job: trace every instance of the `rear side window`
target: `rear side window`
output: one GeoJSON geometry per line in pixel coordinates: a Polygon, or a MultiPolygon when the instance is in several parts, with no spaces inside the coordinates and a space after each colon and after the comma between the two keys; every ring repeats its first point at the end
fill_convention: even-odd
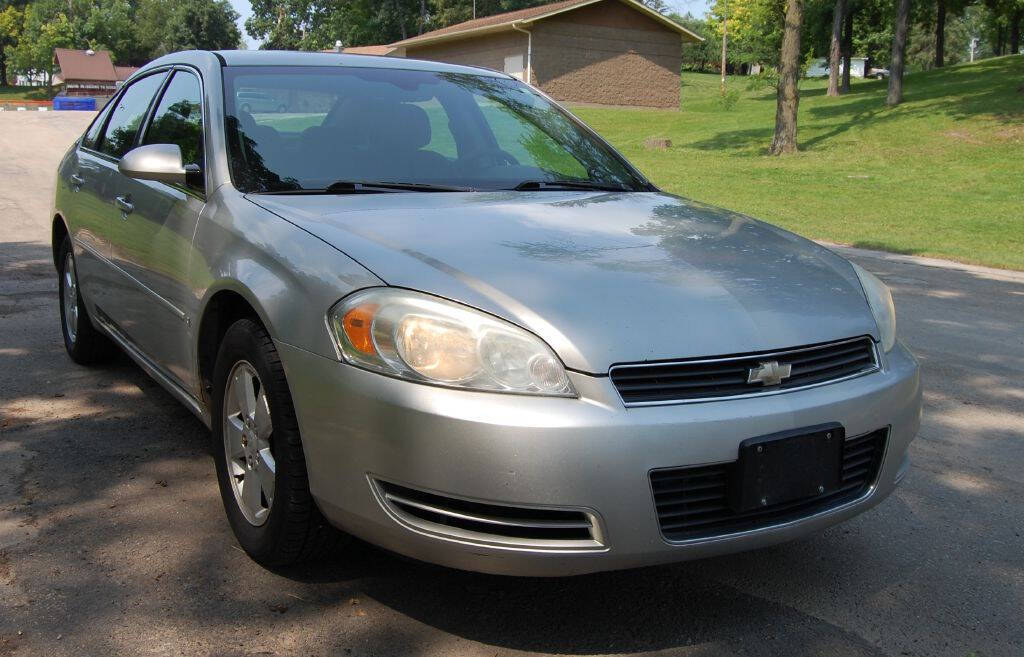
{"type": "Polygon", "coordinates": [[[155,74],[141,79],[131,85],[117,101],[117,106],[113,109],[103,137],[99,143],[98,150],[119,159],[133,147],[138,129],[152,100],[165,76],[161,74],[155,74]]]}
{"type": "MultiPolygon", "coordinates": [[[[181,148],[183,164],[203,166],[203,130],[201,104],[202,93],[200,82],[195,75],[181,71],[177,71],[165,90],[143,139],[142,144],[176,144],[181,148]]],[[[189,187],[201,187],[201,176],[196,176],[197,180],[189,182],[189,187]]]]}
{"type": "Polygon", "coordinates": [[[94,120],[88,129],[82,141],[82,146],[91,149],[95,149],[101,131],[111,108],[109,103],[94,120]]]}

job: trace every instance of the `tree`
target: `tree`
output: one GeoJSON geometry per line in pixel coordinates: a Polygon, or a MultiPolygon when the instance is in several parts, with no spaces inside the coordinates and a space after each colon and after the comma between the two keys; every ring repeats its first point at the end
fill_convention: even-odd
{"type": "Polygon", "coordinates": [[[908,23],[911,5],[910,0],[898,0],[897,12],[895,20],[892,44],[892,52],[889,70],[888,90],[886,104],[890,106],[895,106],[902,102],[903,94],[903,78],[905,66],[904,58],[906,50],[908,31],[908,23]]]}
{"type": "Polygon", "coordinates": [[[944,67],[945,32],[946,14],[947,7],[946,0],[937,0],[936,24],[935,29],[935,55],[934,64],[936,68],[944,67]]]}
{"type": "Polygon", "coordinates": [[[16,45],[8,51],[11,61],[15,69],[30,76],[41,76],[47,89],[51,88],[53,72],[54,49],[61,47],[73,47],[75,39],[71,23],[62,9],[63,5],[57,0],[29,3],[25,7],[23,29],[16,45]]]}
{"type": "Polygon", "coordinates": [[[724,0],[723,7],[721,49],[720,74],[721,78],[721,93],[724,99],[726,91],[727,59],[728,17],[728,0],[724,0]]]}
{"type": "Polygon", "coordinates": [[[83,46],[98,50],[110,50],[114,62],[127,62],[140,59],[138,36],[139,32],[135,24],[134,10],[127,0],[99,0],[90,6],[81,8],[76,14],[76,19],[73,23],[76,46],[83,46]]]}
{"type": "Polygon", "coordinates": [[[840,89],[840,93],[849,93],[850,89],[850,73],[853,43],[853,36],[854,14],[853,7],[848,5],[846,12],[842,46],[843,66],[842,79],[840,89]]]}
{"type": "Polygon", "coordinates": [[[1009,38],[1010,44],[1010,54],[1017,54],[1020,52],[1021,40],[1021,24],[1024,19],[1024,3],[1018,2],[1012,12],[1010,18],[1010,34],[1009,38]]]}
{"type": "Polygon", "coordinates": [[[130,60],[134,65],[172,52],[172,45],[168,38],[167,27],[170,22],[172,7],[170,3],[165,0],[140,0],[136,7],[135,21],[139,52],[138,61],[130,60]]]}
{"type": "MultiPolygon", "coordinates": [[[[833,16],[832,31],[830,46],[829,65],[829,81],[827,95],[832,96],[838,96],[840,92],[839,85],[839,76],[842,53],[842,31],[848,11],[847,0],[836,0],[833,16]]],[[[845,68],[848,72],[849,63],[845,68]]]]}
{"type": "Polygon", "coordinates": [[[803,17],[803,0],[787,0],[783,36],[779,57],[780,63],[780,79],[777,92],[777,106],[775,132],[770,148],[770,153],[776,155],[795,152],[797,148],[797,119],[799,100],[798,80],[801,73],[801,32],[803,17]]]}
{"type": "Polygon", "coordinates": [[[241,41],[241,34],[237,27],[236,22],[239,16],[227,0],[182,0],[175,3],[166,29],[172,50],[184,50],[193,49],[206,50],[235,49],[241,41]]]}
{"type": "Polygon", "coordinates": [[[24,24],[24,12],[17,6],[13,4],[5,5],[0,1],[0,7],[4,7],[0,12],[0,88],[8,85],[6,48],[12,48],[18,43],[24,24]]]}
{"type": "Polygon", "coordinates": [[[733,65],[758,63],[772,65],[778,64],[784,23],[783,11],[785,6],[782,2],[774,0],[715,0],[709,11],[707,20],[716,42],[721,43],[725,17],[728,13],[728,62],[733,65]]]}
{"type": "Polygon", "coordinates": [[[717,47],[712,30],[707,21],[696,18],[689,13],[684,16],[677,14],[670,14],[669,18],[705,40],[697,43],[684,43],[682,55],[684,69],[696,71],[704,71],[716,59],[717,47]]]}

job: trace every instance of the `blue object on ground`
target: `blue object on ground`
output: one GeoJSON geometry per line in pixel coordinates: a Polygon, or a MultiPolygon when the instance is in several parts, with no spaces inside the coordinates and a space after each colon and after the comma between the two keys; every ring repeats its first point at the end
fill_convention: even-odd
{"type": "Polygon", "coordinates": [[[53,99],[53,110],[58,111],[67,110],[96,111],[96,99],[91,97],[76,97],[58,96],[53,99]]]}

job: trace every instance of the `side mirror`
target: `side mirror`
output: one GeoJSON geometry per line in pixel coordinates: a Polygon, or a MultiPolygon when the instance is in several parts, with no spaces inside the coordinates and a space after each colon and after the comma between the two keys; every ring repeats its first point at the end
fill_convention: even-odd
{"type": "Polygon", "coordinates": [[[174,184],[185,184],[187,171],[182,162],[181,148],[175,144],[151,144],[138,147],[130,151],[122,157],[118,165],[119,172],[124,175],[135,179],[150,180],[174,184]]]}

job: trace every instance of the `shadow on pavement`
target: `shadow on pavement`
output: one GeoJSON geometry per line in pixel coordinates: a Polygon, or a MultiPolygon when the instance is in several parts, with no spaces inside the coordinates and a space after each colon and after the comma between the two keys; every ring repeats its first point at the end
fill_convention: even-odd
{"type": "Polygon", "coordinates": [[[802,542],[708,561],[563,579],[514,579],[460,572],[404,560],[358,542],[327,562],[273,572],[255,565],[239,550],[223,517],[208,447],[208,432],[194,417],[124,357],[98,369],[72,366],[60,343],[52,261],[46,245],[3,243],[0,254],[0,459],[18,459],[14,497],[1,503],[18,521],[0,547],[0,654],[16,648],[28,654],[109,654],[141,651],[229,654],[494,654],[496,649],[573,654],[635,653],[660,650],[696,655],[1018,654],[1024,635],[1018,621],[1024,593],[1021,443],[1024,355],[1018,319],[1024,315],[1024,285],[961,272],[865,261],[893,285],[901,308],[902,333],[922,359],[928,391],[925,424],[912,450],[916,465],[899,492],[878,509],[802,542]]]}

